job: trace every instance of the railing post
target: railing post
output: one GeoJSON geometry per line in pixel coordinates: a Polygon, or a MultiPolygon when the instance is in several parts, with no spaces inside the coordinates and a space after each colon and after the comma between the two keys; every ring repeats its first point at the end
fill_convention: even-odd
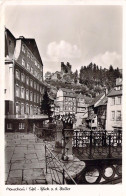
{"type": "Polygon", "coordinates": [[[102,132],[102,146],[106,146],[106,130],[102,132]]]}
{"type": "Polygon", "coordinates": [[[56,132],[55,145],[56,148],[62,147],[62,135],[63,125],[62,121],[57,120],[56,125],[56,132]]]}
{"type": "Polygon", "coordinates": [[[121,130],[118,130],[118,141],[117,145],[120,146],[121,144],[121,140],[120,142],[121,138],[121,130]]]}
{"type": "Polygon", "coordinates": [[[111,152],[111,135],[109,135],[109,151],[108,158],[111,158],[112,157],[111,152]]]}
{"type": "Polygon", "coordinates": [[[63,168],[63,184],[65,184],[65,172],[63,168]]]}
{"type": "Polygon", "coordinates": [[[64,136],[64,146],[63,150],[62,155],[63,160],[73,160],[72,146],[72,142],[73,134],[74,130],[72,129],[65,129],[63,130],[64,134],[63,132],[64,136]]]}
{"type": "Polygon", "coordinates": [[[105,129],[105,147],[106,145],[106,133],[107,131],[105,129]]]}
{"type": "Polygon", "coordinates": [[[77,134],[78,132],[76,130],[75,134],[76,133],[75,139],[76,137],[76,141],[75,144],[76,142],[76,147],[78,147],[78,145],[77,134]]]}
{"type": "Polygon", "coordinates": [[[46,168],[46,175],[47,173],[47,154],[46,143],[45,146],[45,156],[46,168]]]}
{"type": "Polygon", "coordinates": [[[90,147],[89,146],[90,150],[89,158],[92,158],[92,129],[90,132],[90,145],[89,143],[90,147]]]}

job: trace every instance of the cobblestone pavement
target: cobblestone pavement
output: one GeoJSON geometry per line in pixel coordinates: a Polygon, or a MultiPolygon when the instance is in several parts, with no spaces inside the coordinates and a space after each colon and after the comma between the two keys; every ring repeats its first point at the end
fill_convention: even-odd
{"type": "Polygon", "coordinates": [[[31,133],[27,134],[23,133],[6,133],[5,138],[6,143],[5,146],[5,183],[10,185],[15,184],[47,184],[46,179],[44,173],[45,164],[45,160],[44,153],[45,155],[44,148],[44,143],[37,142],[36,144],[35,140],[36,140],[35,136],[31,133]]]}
{"type": "MultiPolygon", "coordinates": [[[[11,185],[14,184],[22,185],[23,184],[33,184],[31,185],[38,184],[47,184],[47,180],[49,184],[51,184],[51,180],[50,182],[47,175],[46,176],[44,175],[45,167],[45,154],[44,143],[42,139],[38,139],[36,143],[36,137],[31,133],[25,134],[27,133],[6,133],[5,136],[5,142],[6,140],[5,149],[5,184],[11,185]]],[[[52,149],[52,143],[54,146],[54,142],[48,142],[48,146],[54,154],[55,155],[59,154],[57,155],[61,156],[60,152],[54,151],[54,149],[52,149]]],[[[93,181],[95,181],[98,172],[94,172],[91,176],[89,174],[88,180],[92,182],[93,181]]],[[[107,171],[110,176],[111,171],[107,171]]],[[[69,172],[71,175],[71,171],[69,168],[69,172]]],[[[74,165],[77,167],[78,169],[78,166],[74,165]]],[[[72,168],[76,169],[76,168],[72,167],[72,168]]]]}

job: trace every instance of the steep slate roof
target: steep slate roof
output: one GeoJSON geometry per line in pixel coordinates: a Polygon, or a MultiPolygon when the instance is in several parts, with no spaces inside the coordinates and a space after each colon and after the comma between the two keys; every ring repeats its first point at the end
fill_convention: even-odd
{"type": "Polygon", "coordinates": [[[91,106],[95,105],[104,94],[105,93],[101,93],[101,94],[94,98],[90,104],[88,105],[91,106]]]}
{"type": "Polygon", "coordinates": [[[102,106],[103,105],[107,105],[107,97],[105,97],[94,107],[102,106]]]}
{"type": "Polygon", "coordinates": [[[25,38],[22,36],[21,36],[15,40],[20,40],[21,39],[27,46],[31,51],[38,61],[43,65],[41,57],[36,43],[35,39],[31,38],[25,38]]]}
{"type": "Polygon", "coordinates": [[[110,97],[113,96],[122,95],[122,90],[118,90],[112,89],[108,95],[106,96],[110,97]]]}

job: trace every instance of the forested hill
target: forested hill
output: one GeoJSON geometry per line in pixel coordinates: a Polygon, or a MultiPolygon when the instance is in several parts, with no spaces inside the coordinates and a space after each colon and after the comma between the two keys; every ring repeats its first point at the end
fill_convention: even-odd
{"type": "Polygon", "coordinates": [[[86,86],[91,90],[93,89],[95,92],[100,91],[104,88],[106,88],[107,86],[108,90],[109,90],[115,86],[116,82],[116,78],[122,78],[122,74],[119,68],[114,69],[112,65],[110,65],[109,69],[101,68],[103,67],[99,67],[95,64],[91,63],[87,66],[82,66],[80,70],[79,79],[80,84],[82,84],[86,86]]]}
{"type": "Polygon", "coordinates": [[[56,80],[51,79],[45,82],[49,83],[50,89],[53,87],[57,89],[64,87],[62,88],[67,88],[74,89],[77,93],[77,91],[88,96],[95,97],[100,93],[106,90],[104,89],[106,88],[109,90],[115,86],[116,82],[116,78],[122,78],[122,74],[119,68],[114,69],[112,65],[110,65],[109,69],[106,69],[98,66],[95,64],[91,63],[87,66],[82,66],[79,71],[72,72],[66,76],[56,80]],[[68,77],[69,79],[69,80],[67,79],[68,77]]]}

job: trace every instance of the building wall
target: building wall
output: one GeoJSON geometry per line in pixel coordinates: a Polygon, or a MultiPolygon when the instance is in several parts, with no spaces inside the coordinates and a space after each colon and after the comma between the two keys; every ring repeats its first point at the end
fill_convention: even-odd
{"type": "Polygon", "coordinates": [[[5,30],[5,57],[6,57],[10,59],[12,59],[14,54],[15,47],[16,43],[16,41],[14,37],[9,30],[5,30]]]}
{"type": "Polygon", "coordinates": [[[63,111],[66,113],[76,113],[76,98],[74,97],[64,96],[64,98],[63,111]]]}
{"type": "MultiPolygon", "coordinates": [[[[76,99],[73,95],[73,93],[68,91],[64,93],[62,89],[59,89],[57,93],[57,95],[56,102],[57,102],[60,109],[59,109],[59,113],[65,114],[68,113],[76,113],[76,99]]],[[[57,111],[58,113],[58,110],[56,110],[57,111]]]]}
{"type": "Polygon", "coordinates": [[[98,107],[97,111],[97,115],[98,125],[103,128],[106,129],[106,124],[105,126],[106,121],[106,117],[107,107],[106,105],[102,105],[98,107]]]}
{"type": "Polygon", "coordinates": [[[92,122],[89,122],[89,127],[92,128],[97,128],[97,116],[90,121],[92,122]]]}
{"type": "MultiPolygon", "coordinates": [[[[40,112],[40,102],[41,102],[44,91],[43,76],[43,65],[34,39],[27,39],[23,38],[15,39],[13,35],[7,30],[5,34],[5,74],[5,108],[6,120],[5,129],[10,130],[15,130],[16,131],[19,127],[19,130],[27,130],[27,121],[29,120],[26,114],[30,114],[32,115],[39,114],[40,112]],[[24,43],[28,41],[29,41],[29,48],[26,43],[24,43]],[[24,114],[23,118],[17,115],[24,114]],[[31,52],[34,51],[35,55],[31,52]],[[11,39],[14,42],[10,42],[11,39]],[[22,75],[24,79],[22,81],[22,75]],[[9,128],[8,126],[10,126],[10,129],[9,128]]],[[[31,128],[33,124],[32,120],[29,125],[31,128]]],[[[34,121],[37,123],[38,120],[34,121]]]]}
{"type": "Polygon", "coordinates": [[[121,126],[122,122],[122,120],[118,120],[117,115],[118,117],[118,111],[121,111],[122,113],[122,104],[117,104],[117,101],[118,97],[119,97],[121,96],[116,96],[114,97],[108,97],[107,110],[106,125],[106,130],[114,130],[114,126],[119,125],[117,126],[121,126]],[[115,98],[115,104],[111,103],[113,102],[112,99],[112,98],[115,98]],[[114,119],[113,117],[114,115],[114,119]]]}
{"type": "Polygon", "coordinates": [[[63,101],[63,92],[60,88],[57,93],[57,96],[56,100],[59,101],[63,101]]]}
{"type": "Polygon", "coordinates": [[[5,100],[15,101],[14,100],[14,66],[12,61],[5,63],[5,100]]]}
{"type": "MultiPolygon", "coordinates": [[[[26,105],[30,106],[29,107],[29,113],[32,114],[32,113],[34,114],[39,113],[38,109],[40,108],[40,103],[42,99],[43,93],[44,88],[41,82],[32,75],[22,67],[16,63],[15,66],[14,76],[15,82],[14,92],[15,98],[15,104],[18,103],[21,105],[22,104],[24,104],[24,113],[28,113],[28,111],[26,111],[26,105]],[[16,96],[16,88],[18,84],[20,91],[19,96],[16,96]],[[33,112],[30,111],[30,107],[32,106],[32,108],[38,107],[37,111],[35,112],[33,108],[33,112]],[[24,99],[21,95],[21,91],[23,87],[24,91],[24,99]],[[26,93],[27,89],[28,91],[29,98],[27,100],[26,93]],[[22,75],[23,73],[24,78],[24,82],[21,81],[22,75]],[[16,77],[16,73],[18,72],[19,74],[19,78],[16,77]],[[27,81],[28,79],[29,83],[28,85],[27,81]],[[31,84],[32,81],[32,86],[31,84]],[[32,97],[31,95],[32,92],[32,97]]],[[[15,107],[15,115],[16,113],[16,105],[15,107]]]]}

